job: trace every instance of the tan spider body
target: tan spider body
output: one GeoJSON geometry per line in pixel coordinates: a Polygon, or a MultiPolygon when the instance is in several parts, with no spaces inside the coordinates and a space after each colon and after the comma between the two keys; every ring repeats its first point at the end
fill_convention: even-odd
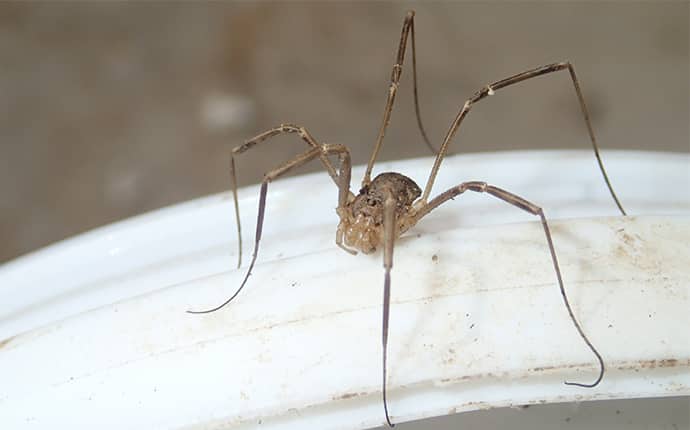
{"type": "Polygon", "coordinates": [[[354,248],[366,254],[374,253],[384,241],[384,204],[388,195],[395,199],[395,219],[397,220],[394,233],[396,239],[415,224],[410,224],[408,220],[413,219],[413,203],[421,194],[421,189],[413,180],[401,174],[393,172],[378,174],[370,184],[363,187],[357,196],[352,196],[344,208],[337,209],[340,220],[336,235],[336,244],[350,253],[355,254],[354,248]]]}

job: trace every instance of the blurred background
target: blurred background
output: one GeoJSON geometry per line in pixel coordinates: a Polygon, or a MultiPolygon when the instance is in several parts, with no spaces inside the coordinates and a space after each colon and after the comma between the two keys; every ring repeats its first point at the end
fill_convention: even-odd
{"type": "MultiPolygon", "coordinates": [[[[464,100],[485,84],[537,66],[567,59],[575,64],[602,150],[617,149],[690,152],[690,2],[665,2],[395,3],[266,3],[4,3],[0,4],[0,262],[92,228],[178,202],[229,189],[228,150],[260,132],[286,121],[306,126],[319,141],[349,145],[355,164],[368,160],[382,115],[403,18],[407,9],[416,9],[417,58],[422,115],[431,138],[437,146],[464,100]]],[[[560,72],[508,88],[474,108],[451,147],[451,153],[521,149],[590,148],[587,134],[567,72],[560,72]]],[[[412,102],[410,52],[381,160],[430,155],[416,128],[412,102]]],[[[304,149],[302,142],[293,135],[247,153],[238,164],[240,185],[257,183],[264,172],[304,149]]],[[[441,172],[467,181],[461,172],[441,172]]],[[[315,162],[300,173],[320,169],[315,162]]]]}

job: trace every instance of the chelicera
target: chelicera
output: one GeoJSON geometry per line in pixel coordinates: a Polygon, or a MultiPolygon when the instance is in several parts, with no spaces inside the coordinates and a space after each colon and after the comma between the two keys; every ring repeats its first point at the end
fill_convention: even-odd
{"type": "Polygon", "coordinates": [[[422,124],[418,100],[414,24],[414,12],[410,10],[404,20],[396,61],[393,67],[382,123],[358,193],[350,192],[351,172],[350,150],[344,145],[319,143],[305,128],[292,124],[282,124],[258,135],[231,151],[231,174],[238,233],[238,269],[241,264],[242,253],[241,230],[237,194],[235,158],[256,145],[278,135],[295,133],[307,144],[307,150],[265,174],[261,185],[253,256],[239,289],[221,305],[202,311],[187,311],[195,314],[215,312],[231,302],[245,286],[256,261],[264,221],[268,184],[291,170],[318,159],[338,188],[337,213],[340,219],[336,232],[336,244],[349,253],[356,254],[358,250],[367,255],[382,247],[384,272],[382,338],[382,395],[386,422],[392,427],[386,395],[387,350],[390,306],[391,276],[395,240],[412,227],[431,211],[446,202],[468,191],[488,194],[531,214],[539,217],[550,253],[558,286],[568,314],[579,335],[595,356],[599,365],[599,375],[593,383],[564,382],[565,384],[594,388],[602,379],[605,371],[604,360],[589,340],[577,320],[568,300],[547,220],[541,207],[507,190],[479,181],[463,182],[430,199],[431,190],[450,143],[464,119],[476,103],[494,94],[501,89],[530,79],[560,71],[567,71],[572,82],[600,171],[612,197],[621,214],[625,212],[611,185],[602,162],[584,98],[573,65],[566,61],[541,66],[488,84],[476,92],[465,102],[453,121],[438,151],[431,145],[422,124]],[[408,37],[411,41],[412,69],[415,107],[419,129],[426,145],[436,154],[428,179],[423,189],[403,174],[393,172],[381,173],[372,180],[371,174],[386,132],[401,77],[408,37]],[[337,157],[336,165],[329,157],[337,157]]]}

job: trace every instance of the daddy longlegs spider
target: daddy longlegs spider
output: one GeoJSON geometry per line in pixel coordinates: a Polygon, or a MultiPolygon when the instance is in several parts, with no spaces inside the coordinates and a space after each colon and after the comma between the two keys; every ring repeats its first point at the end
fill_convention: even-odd
{"type": "Polygon", "coordinates": [[[256,136],[231,151],[231,175],[239,246],[238,269],[241,265],[242,247],[235,163],[235,156],[277,135],[296,132],[310,149],[265,174],[261,186],[253,255],[248,269],[240,286],[232,296],[217,307],[202,311],[186,311],[195,314],[215,312],[231,302],[245,286],[256,261],[263,226],[268,184],[289,171],[318,158],[338,188],[338,203],[336,211],[340,219],[336,232],[335,244],[354,256],[358,250],[366,254],[372,253],[383,243],[384,275],[382,337],[382,396],[386,422],[392,427],[386,396],[387,351],[391,284],[391,273],[395,240],[435,208],[467,191],[489,194],[540,218],[562,298],[570,318],[579,335],[595,356],[599,365],[599,375],[593,383],[563,382],[568,385],[591,388],[599,384],[606,370],[602,357],[587,337],[575,316],[567,297],[548,224],[541,207],[511,192],[480,181],[464,182],[443,192],[430,200],[429,195],[449,145],[461,123],[476,103],[504,88],[526,80],[560,71],[568,71],[576,93],[598,165],[610,193],[621,214],[625,212],[611,185],[602,162],[584,98],[572,64],[566,61],[538,67],[486,85],[466,101],[453,121],[437,152],[430,143],[422,124],[418,100],[414,22],[415,11],[409,11],[404,20],[395,64],[392,68],[389,90],[382,121],[375,144],[357,196],[350,191],[351,171],[351,160],[348,146],[318,143],[305,128],[291,124],[280,125],[256,136]],[[399,173],[390,172],[378,174],[372,181],[371,173],[386,132],[401,77],[408,38],[411,38],[413,88],[415,109],[419,130],[427,146],[437,154],[423,192],[413,180],[399,173]],[[328,156],[338,156],[339,167],[337,171],[328,156]]]}

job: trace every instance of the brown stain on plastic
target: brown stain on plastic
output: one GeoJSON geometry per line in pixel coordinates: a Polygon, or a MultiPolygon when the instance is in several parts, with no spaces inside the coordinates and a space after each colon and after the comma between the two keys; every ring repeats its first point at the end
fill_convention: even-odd
{"type": "Polygon", "coordinates": [[[662,272],[660,257],[656,252],[653,247],[650,247],[647,240],[636,233],[629,233],[624,228],[620,228],[615,231],[617,239],[614,252],[617,258],[628,262],[636,267],[659,274],[662,272]]]}
{"type": "Polygon", "coordinates": [[[1,341],[0,342],[0,350],[7,346],[14,338],[14,336],[10,337],[1,341]]]}
{"type": "MultiPolygon", "coordinates": [[[[662,359],[658,360],[643,360],[639,361],[639,367],[651,369],[656,368],[665,368],[676,367],[683,363],[676,359],[662,359]]],[[[686,360],[685,365],[690,365],[690,360],[686,360]]]]}
{"type": "MultiPolygon", "coordinates": [[[[610,367],[619,370],[646,369],[662,368],[685,367],[690,367],[690,359],[681,360],[673,358],[667,358],[665,359],[643,360],[623,361],[611,364],[610,367]]],[[[445,378],[438,380],[442,383],[445,384],[470,380],[478,380],[490,378],[501,378],[512,377],[508,372],[499,373],[489,372],[467,375],[451,378],[445,378]]],[[[533,373],[556,371],[567,369],[584,368],[590,367],[591,363],[577,363],[560,366],[541,366],[528,369],[528,373],[533,373]]]]}
{"type": "MultiPolygon", "coordinates": [[[[624,361],[618,362],[611,366],[612,367],[618,370],[645,369],[681,367],[680,366],[690,367],[690,359],[684,360],[680,360],[673,358],[667,358],[665,359],[642,360],[624,361]]],[[[581,364],[573,364],[561,366],[542,366],[529,369],[529,371],[538,372],[544,372],[556,370],[586,367],[589,365],[581,362],[581,364]]]]}
{"type": "Polygon", "coordinates": [[[616,231],[619,239],[618,245],[616,247],[616,255],[623,258],[630,257],[629,251],[635,246],[635,239],[622,228],[616,231]]]}
{"type": "MultiPolygon", "coordinates": [[[[617,362],[609,366],[618,370],[665,368],[670,368],[683,366],[690,367],[690,358],[686,359],[665,358],[667,359],[649,360],[634,360],[617,362]]],[[[504,378],[514,376],[507,372],[486,372],[482,373],[462,376],[454,378],[444,378],[439,381],[443,383],[451,383],[470,380],[476,380],[488,378],[504,378]]],[[[498,406],[485,402],[468,402],[458,406],[448,409],[447,414],[455,414],[461,412],[472,410],[492,409],[498,406]]],[[[536,367],[528,370],[536,372],[567,369],[590,366],[589,362],[562,366],[546,366],[536,367]]],[[[376,391],[369,392],[349,392],[330,398],[334,401],[338,401],[353,399],[379,393],[376,391]]],[[[564,402],[573,400],[572,396],[564,396],[562,395],[550,400],[544,399],[539,399],[533,402],[533,404],[542,404],[564,402]]],[[[246,424],[251,422],[255,422],[255,418],[247,418],[240,416],[230,421],[224,421],[223,424],[237,425],[246,424]]],[[[310,405],[303,409],[309,409],[322,406],[322,403],[310,405]]],[[[292,407],[287,413],[298,413],[301,411],[292,407]]],[[[585,398],[581,396],[575,396],[576,402],[585,398]]],[[[283,414],[276,414],[275,417],[279,417],[283,414]]],[[[521,403],[520,407],[525,407],[521,403]]]]}
{"type": "Polygon", "coordinates": [[[332,398],[334,401],[351,399],[354,398],[365,396],[372,394],[373,393],[367,392],[348,392],[341,395],[333,397],[332,398]]]}
{"type": "Polygon", "coordinates": [[[461,376],[452,378],[444,378],[440,379],[440,382],[445,384],[448,383],[464,381],[473,380],[478,380],[490,378],[500,378],[509,376],[507,372],[502,373],[487,372],[483,373],[466,375],[461,376]]]}
{"type": "Polygon", "coordinates": [[[529,372],[545,372],[564,369],[569,369],[588,366],[588,363],[574,363],[576,364],[571,364],[560,366],[541,366],[528,369],[529,372]]]}

